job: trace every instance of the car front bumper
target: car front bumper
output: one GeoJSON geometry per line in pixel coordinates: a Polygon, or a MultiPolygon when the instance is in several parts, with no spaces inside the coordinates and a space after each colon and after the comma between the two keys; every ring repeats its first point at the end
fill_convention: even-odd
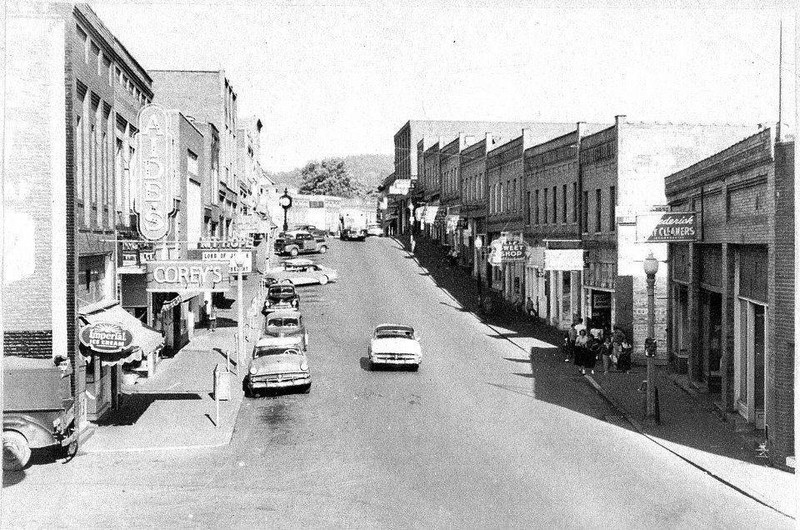
{"type": "Polygon", "coordinates": [[[379,355],[377,356],[370,356],[370,361],[374,364],[401,365],[417,365],[421,364],[421,358],[417,356],[413,357],[388,355],[379,355]]]}
{"type": "Polygon", "coordinates": [[[285,380],[265,380],[261,379],[254,381],[250,378],[248,378],[248,385],[250,389],[261,389],[282,388],[298,386],[303,386],[311,383],[311,377],[309,373],[307,376],[285,380]]]}

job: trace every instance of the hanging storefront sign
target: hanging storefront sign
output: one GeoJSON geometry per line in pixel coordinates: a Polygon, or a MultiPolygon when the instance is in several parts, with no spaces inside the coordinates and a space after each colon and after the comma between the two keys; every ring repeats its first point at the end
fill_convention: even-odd
{"type": "Polygon", "coordinates": [[[230,275],[228,263],[218,262],[190,261],[157,261],[147,263],[147,292],[172,292],[227,291],[230,275]]]}
{"type": "Polygon", "coordinates": [[[696,212],[653,212],[636,216],[636,241],[641,243],[650,242],[689,242],[697,240],[696,212]]]}
{"type": "Polygon", "coordinates": [[[526,251],[527,245],[521,241],[508,240],[502,244],[501,251],[501,259],[503,263],[522,262],[526,260],[526,251]]]}
{"type": "Polygon", "coordinates": [[[133,336],[130,331],[117,324],[105,322],[98,322],[84,327],[80,333],[80,342],[86,347],[98,353],[118,353],[131,347],[133,343],[133,336]]]}
{"type": "Polygon", "coordinates": [[[527,265],[539,269],[544,269],[545,261],[545,248],[540,246],[535,247],[528,247],[528,258],[527,265]]]}
{"type": "Polygon", "coordinates": [[[556,271],[578,271],[583,270],[584,264],[583,249],[546,249],[544,252],[544,269],[556,271]]]}
{"type": "Polygon", "coordinates": [[[169,218],[174,212],[174,197],[172,187],[175,171],[175,159],[171,149],[175,134],[171,129],[171,121],[167,112],[160,106],[151,104],[143,107],[138,114],[138,131],[135,136],[136,152],[133,166],[134,180],[137,184],[135,193],[134,210],[138,217],[138,231],[145,240],[154,241],[162,239],[168,235],[170,227],[169,218]]]}
{"type": "Polygon", "coordinates": [[[391,195],[400,195],[404,196],[408,194],[411,187],[411,179],[397,179],[390,185],[388,193],[391,195]]]}
{"type": "Polygon", "coordinates": [[[197,248],[203,250],[237,249],[252,249],[253,245],[253,237],[250,235],[240,237],[233,237],[225,239],[214,238],[202,239],[198,242],[197,248]]]}

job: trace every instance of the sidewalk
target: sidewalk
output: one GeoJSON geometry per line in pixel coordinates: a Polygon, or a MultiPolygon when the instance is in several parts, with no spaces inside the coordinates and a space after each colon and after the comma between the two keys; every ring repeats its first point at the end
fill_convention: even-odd
{"type": "Polygon", "coordinates": [[[680,385],[680,381],[664,367],[656,367],[656,384],[659,395],[661,425],[652,425],[645,422],[646,393],[638,390],[646,377],[645,367],[635,366],[630,374],[615,372],[586,375],[586,379],[640,432],[654,442],[745,494],[785,514],[796,517],[795,475],[766,465],[766,459],[758,456],[757,442],[735,432],[733,423],[722,419],[710,404],[700,396],[694,397],[680,385]]]}
{"type": "MultiPolygon", "coordinates": [[[[82,452],[91,453],[216,447],[229,444],[243,397],[241,381],[247,370],[247,357],[258,330],[254,328],[249,329],[245,346],[245,358],[241,360],[238,379],[236,375],[236,326],[237,306],[235,301],[230,308],[218,312],[219,321],[228,323],[213,332],[206,329],[195,329],[193,340],[172,357],[163,359],[152,378],[142,379],[131,385],[123,385],[120,408],[109,413],[100,421],[94,433],[81,447],[82,452]],[[219,402],[219,426],[215,425],[216,407],[213,392],[213,373],[216,366],[226,364],[225,351],[230,352],[230,400],[219,402]]],[[[247,323],[247,311],[258,288],[259,275],[253,273],[245,286],[246,318],[247,323]]]]}
{"type": "MultiPolygon", "coordinates": [[[[630,374],[617,373],[586,375],[586,380],[612,404],[625,418],[631,426],[653,442],[754,499],[792,517],[796,516],[794,474],[767,466],[765,458],[759,458],[755,441],[735,432],[733,424],[722,420],[713,404],[689,393],[680,386],[680,380],[662,367],[658,369],[657,384],[660,399],[661,425],[651,426],[642,424],[645,414],[645,394],[637,391],[646,376],[644,366],[635,366],[630,374]]],[[[483,323],[528,353],[533,347],[538,349],[532,358],[551,363],[552,369],[560,369],[558,362],[552,364],[552,359],[560,358],[560,353],[556,350],[563,340],[563,333],[551,327],[517,315],[501,307],[500,311],[480,317],[483,323]]],[[[443,262],[447,249],[425,238],[421,237],[416,240],[415,260],[429,271],[431,279],[466,310],[478,314],[476,280],[464,269],[447,267],[443,262]]],[[[410,251],[408,235],[394,238],[410,251]]]]}

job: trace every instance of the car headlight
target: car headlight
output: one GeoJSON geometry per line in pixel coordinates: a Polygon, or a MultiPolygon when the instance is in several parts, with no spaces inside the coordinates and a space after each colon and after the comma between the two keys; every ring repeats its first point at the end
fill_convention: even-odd
{"type": "Polygon", "coordinates": [[[308,363],[305,361],[303,361],[300,366],[300,369],[303,371],[308,371],[308,363]]]}
{"type": "Polygon", "coordinates": [[[291,305],[294,307],[297,307],[298,303],[298,301],[299,300],[295,299],[291,301],[291,305]]]}
{"type": "Polygon", "coordinates": [[[249,373],[252,375],[256,375],[258,371],[256,367],[255,366],[251,366],[249,370],[249,373]]]}

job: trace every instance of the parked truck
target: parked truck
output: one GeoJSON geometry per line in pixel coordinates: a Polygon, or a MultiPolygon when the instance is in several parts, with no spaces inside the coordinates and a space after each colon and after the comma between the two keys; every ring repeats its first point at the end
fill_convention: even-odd
{"type": "Polygon", "coordinates": [[[364,241],[367,236],[367,227],[368,221],[366,211],[355,209],[342,209],[340,216],[341,227],[340,236],[340,240],[351,240],[364,241]]]}

